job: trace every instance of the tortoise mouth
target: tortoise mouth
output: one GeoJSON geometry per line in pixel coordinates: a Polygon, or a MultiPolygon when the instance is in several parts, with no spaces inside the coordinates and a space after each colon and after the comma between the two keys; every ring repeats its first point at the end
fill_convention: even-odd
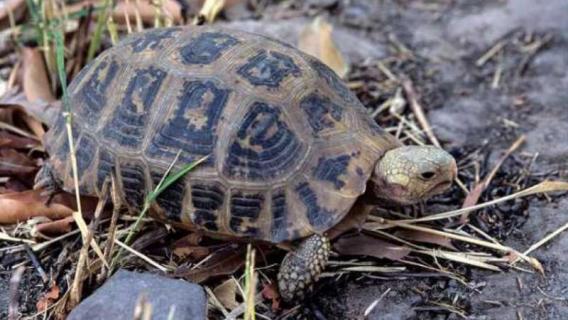
{"type": "Polygon", "coordinates": [[[445,180],[436,184],[428,190],[428,194],[433,195],[441,193],[451,187],[453,180],[445,180]]]}

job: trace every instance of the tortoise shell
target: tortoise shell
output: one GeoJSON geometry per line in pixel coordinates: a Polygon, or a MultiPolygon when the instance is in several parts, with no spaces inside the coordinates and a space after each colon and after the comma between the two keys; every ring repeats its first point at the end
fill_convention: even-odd
{"type": "MultiPolygon", "coordinates": [[[[377,160],[389,149],[399,146],[399,142],[380,128],[370,117],[363,106],[331,69],[316,59],[284,43],[259,35],[214,27],[182,27],[150,30],[130,37],[102,54],[80,72],[70,85],[69,99],[73,112],[73,127],[81,194],[100,196],[104,182],[114,170],[122,197],[130,208],[141,208],[146,194],[156,186],[179,152],[178,168],[209,154],[208,160],[166,190],[156,201],[164,218],[178,223],[189,224],[213,233],[277,242],[291,240],[326,231],[342,219],[365,188],[377,160]]],[[[74,190],[64,119],[60,118],[46,137],[46,145],[55,174],[65,190],[74,190]]]]}

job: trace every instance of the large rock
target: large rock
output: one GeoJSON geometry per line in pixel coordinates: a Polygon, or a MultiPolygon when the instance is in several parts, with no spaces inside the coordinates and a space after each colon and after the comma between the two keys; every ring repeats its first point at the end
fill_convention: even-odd
{"type": "Polygon", "coordinates": [[[93,294],[77,306],[68,316],[67,320],[96,320],[119,319],[132,319],[135,307],[141,295],[145,295],[146,300],[152,307],[152,320],[168,319],[183,320],[207,319],[207,300],[203,288],[198,285],[184,281],[167,278],[157,275],[120,270],[93,294]],[[168,316],[173,312],[173,317],[168,316]]]}

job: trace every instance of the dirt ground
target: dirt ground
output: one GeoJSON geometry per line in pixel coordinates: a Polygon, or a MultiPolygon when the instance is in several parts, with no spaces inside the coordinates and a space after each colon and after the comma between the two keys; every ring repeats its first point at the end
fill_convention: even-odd
{"type": "MultiPolygon", "coordinates": [[[[521,153],[539,154],[532,170],[536,174],[554,174],[566,180],[568,173],[568,2],[561,0],[545,1],[515,0],[511,1],[447,1],[447,10],[432,10],[428,6],[444,5],[442,1],[428,4],[417,1],[390,1],[354,2],[352,12],[371,26],[368,32],[376,41],[379,52],[388,50],[381,48],[384,39],[393,34],[427,62],[426,67],[436,71],[431,83],[417,83],[421,89],[427,88],[435,100],[427,102],[430,120],[438,137],[450,148],[474,148],[489,144],[489,163],[494,162],[498,155],[509,146],[515,136],[526,134],[527,140],[521,153]],[[493,61],[480,67],[476,66],[476,61],[499,41],[528,35],[550,37],[550,42],[532,57],[520,76],[518,68],[523,58],[507,46],[501,58],[502,78],[498,88],[491,87],[497,62],[493,61]]],[[[444,303],[462,305],[469,319],[565,319],[568,313],[568,237],[564,234],[533,254],[544,264],[546,275],[514,271],[499,274],[475,270],[467,271],[470,288],[437,276],[373,279],[366,277],[341,281],[339,288],[324,290],[317,300],[326,305],[321,311],[327,319],[358,319],[363,317],[363,312],[378,298],[383,297],[369,315],[368,319],[460,319],[459,315],[444,311],[436,305],[444,303]]],[[[518,217],[519,223],[507,233],[505,244],[522,250],[541,239],[567,221],[568,201],[564,196],[551,201],[531,200],[526,217],[518,217]]]]}
{"type": "MultiPolygon", "coordinates": [[[[510,0],[364,1],[309,0],[304,2],[288,1],[296,5],[283,12],[281,2],[267,7],[260,20],[236,8],[225,13],[226,22],[219,23],[232,27],[269,34],[291,43],[296,43],[299,32],[316,15],[323,14],[334,26],[334,39],[353,67],[347,79],[365,81],[366,63],[392,56],[393,43],[405,46],[413,57],[407,64],[396,66],[412,79],[436,135],[457,158],[474,153],[482,162],[481,173],[486,174],[506,149],[523,133],[527,141],[503,166],[486,193],[486,199],[511,193],[512,189],[502,186],[510,182],[507,173],[525,170],[530,162],[531,178],[527,181],[528,185],[550,178],[568,180],[568,2],[564,0],[510,0]],[[493,55],[486,54],[496,47],[500,49],[493,55]]],[[[351,274],[321,281],[313,298],[305,303],[310,319],[340,319],[566,319],[568,312],[568,236],[564,233],[531,254],[544,265],[545,276],[529,270],[484,271],[452,263],[451,267],[465,276],[467,286],[440,274],[414,270],[394,276],[385,275],[351,274]]],[[[494,210],[485,210],[473,215],[473,223],[504,244],[522,252],[568,221],[568,199],[564,194],[505,203],[494,210]]],[[[39,292],[33,290],[21,301],[23,314],[32,315],[39,292]]],[[[355,89],[363,102],[371,109],[377,106],[363,89],[355,89]]],[[[10,272],[0,272],[0,291],[8,292],[10,272]]],[[[37,276],[29,275],[24,281],[30,289],[39,283],[37,276]]],[[[426,212],[440,212],[447,207],[435,201],[426,212]]],[[[0,254],[1,265],[12,265],[11,256],[0,254]]],[[[0,294],[0,305],[5,313],[8,296],[0,294]]]]}

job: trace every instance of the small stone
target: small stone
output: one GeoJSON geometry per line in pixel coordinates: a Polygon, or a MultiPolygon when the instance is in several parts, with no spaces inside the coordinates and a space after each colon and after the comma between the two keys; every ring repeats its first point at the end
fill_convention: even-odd
{"type": "Polygon", "coordinates": [[[109,279],[104,285],[83,301],[69,314],[67,320],[93,320],[116,319],[132,319],[135,308],[141,295],[145,296],[147,303],[151,304],[152,312],[151,320],[173,319],[178,320],[207,319],[207,300],[203,288],[196,284],[181,280],[177,280],[147,273],[140,273],[120,270],[109,279]],[[173,316],[169,316],[173,311],[173,316]]]}

